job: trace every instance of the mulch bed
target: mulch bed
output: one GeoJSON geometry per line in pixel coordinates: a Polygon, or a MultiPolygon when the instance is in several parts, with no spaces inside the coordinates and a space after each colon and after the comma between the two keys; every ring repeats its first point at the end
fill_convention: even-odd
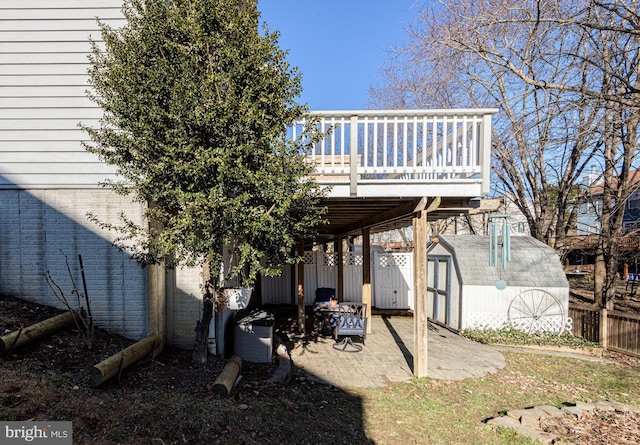
{"type": "Polygon", "coordinates": [[[585,445],[617,444],[621,445],[628,444],[640,444],[640,414],[629,411],[597,411],[591,412],[584,412],[581,418],[571,415],[545,419],[541,421],[541,429],[554,434],[562,439],[555,443],[569,443],[585,445]]]}
{"type": "MultiPolygon", "coordinates": [[[[96,329],[93,350],[88,350],[77,328],[62,331],[29,345],[24,346],[10,353],[4,360],[8,362],[19,362],[28,369],[38,372],[52,374],[72,373],[79,387],[89,387],[91,383],[91,368],[99,362],[131,345],[134,341],[101,329],[96,329]]],[[[222,359],[211,356],[206,367],[193,362],[191,358],[191,351],[167,346],[164,351],[154,360],[144,359],[131,368],[131,372],[125,371],[121,377],[122,382],[137,388],[151,387],[162,390],[183,391],[192,393],[208,393],[213,382],[226,362],[222,359]]],[[[41,305],[5,295],[0,295],[0,336],[62,313],[59,309],[41,305]]],[[[247,363],[243,364],[242,375],[244,381],[265,380],[276,370],[277,362],[261,364],[247,363]]],[[[115,377],[113,381],[103,384],[102,389],[119,383],[115,377]]],[[[253,390],[240,383],[235,390],[253,390]]]]}

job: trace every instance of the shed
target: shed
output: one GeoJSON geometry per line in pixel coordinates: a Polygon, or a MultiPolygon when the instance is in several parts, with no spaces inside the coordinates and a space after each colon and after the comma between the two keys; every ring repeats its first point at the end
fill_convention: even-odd
{"type": "Polygon", "coordinates": [[[429,317],[435,321],[455,330],[463,330],[467,328],[500,328],[510,325],[529,331],[545,331],[560,332],[566,328],[569,296],[569,284],[558,256],[554,249],[531,237],[525,236],[515,236],[511,238],[511,258],[505,269],[489,265],[489,237],[477,235],[440,235],[435,237],[428,248],[427,285],[427,304],[429,317]]]}

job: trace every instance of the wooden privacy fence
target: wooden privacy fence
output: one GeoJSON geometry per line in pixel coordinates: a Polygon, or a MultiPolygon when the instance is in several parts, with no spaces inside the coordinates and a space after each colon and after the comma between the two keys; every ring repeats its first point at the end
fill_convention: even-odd
{"type": "Polygon", "coordinates": [[[589,306],[569,303],[569,312],[568,316],[572,319],[572,331],[573,335],[583,338],[588,341],[596,342],[600,343],[600,310],[589,306]]]}
{"type": "Polygon", "coordinates": [[[600,342],[605,350],[610,350],[634,356],[640,357],[640,315],[624,312],[595,308],[589,306],[574,304],[569,304],[569,317],[573,320],[572,333],[589,341],[600,342]]]}

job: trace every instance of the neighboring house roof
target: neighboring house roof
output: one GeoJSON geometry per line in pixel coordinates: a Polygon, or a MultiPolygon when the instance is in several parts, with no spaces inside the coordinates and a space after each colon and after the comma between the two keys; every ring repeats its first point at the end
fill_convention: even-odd
{"type": "MultiPolygon", "coordinates": [[[[463,284],[494,286],[497,280],[502,279],[506,281],[508,286],[537,287],[568,287],[568,282],[556,251],[543,243],[529,236],[511,237],[511,260],[507,264],[506,270],[496,267],[489,266],[489,237],[480,235],[438,235],[439,244],[451,254],[457,264],[458,273],[463,284]]],[[[436,244],[432,244],[429,248],[430,254],[437,254],[436,244]]]]}
{"type": "MultiPolygon", "coordinates": [[[[592,196],[598,196],[603,194],[604,190],[604,181],[600,181],[590,186],[587,191],[588,195],[592,196]]],[[[640,183],[640,170],[633,170],[629,172],[629,185],[635,185],[640,183]]],[[[618,177],[614,177],[612,180],[612,187],[614,190],[617,189],[618,183],[618,177]]]]}

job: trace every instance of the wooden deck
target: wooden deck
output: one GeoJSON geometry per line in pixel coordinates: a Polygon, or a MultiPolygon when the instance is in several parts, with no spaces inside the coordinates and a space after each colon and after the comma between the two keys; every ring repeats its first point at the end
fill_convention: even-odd
{"type": "MultiPolygon", "coordinates": [[[[601,236],[595,235],[578,235],[574,236],[569,236],[565,238],[563,248],[570,250],[588,250],[595,249],[602,240],[601,236]]],[[[634,235],[624,235],[617,240],[618,251],[632,252],[640,249],[640,236],[634,235]]]]}
{"type": "Polygon", "coordinates": [[[307,159],[315,165],[314,178],[329,189],[325,203],[331,224],[321,230],[328,235],[356,233],[365,227],[379,231],[410,224],[415,212],[428,209],[430,219],[455,216],[472,209],[477,202],[473,200],[489,193],[491,120],[497,109],[462,109],[458,110],[364,110],[311,112],[308,118],[298,123],[289,130],[289,137],[296,139],[303,137],[305,128],[312,122],[325,135],[314,147],[307,159]]]}
{"type": "MultiPolygon", "coordinates": [[[[314,148],[309,159],[316,164],[315,174],[319,182],[331,187],[330,197],[387,197],[408,196],[479,197],[489,192],[491,118],[498,110],[492,109],[461,109],[457,110],[379,110],[325,111],[311,112],[309,117],[319,119],[318,128],[327,135],[314,148]]],[[[296,124],[290,131],[290,136],[295,139],[299,137],[310,118],[296,124]]]]}

